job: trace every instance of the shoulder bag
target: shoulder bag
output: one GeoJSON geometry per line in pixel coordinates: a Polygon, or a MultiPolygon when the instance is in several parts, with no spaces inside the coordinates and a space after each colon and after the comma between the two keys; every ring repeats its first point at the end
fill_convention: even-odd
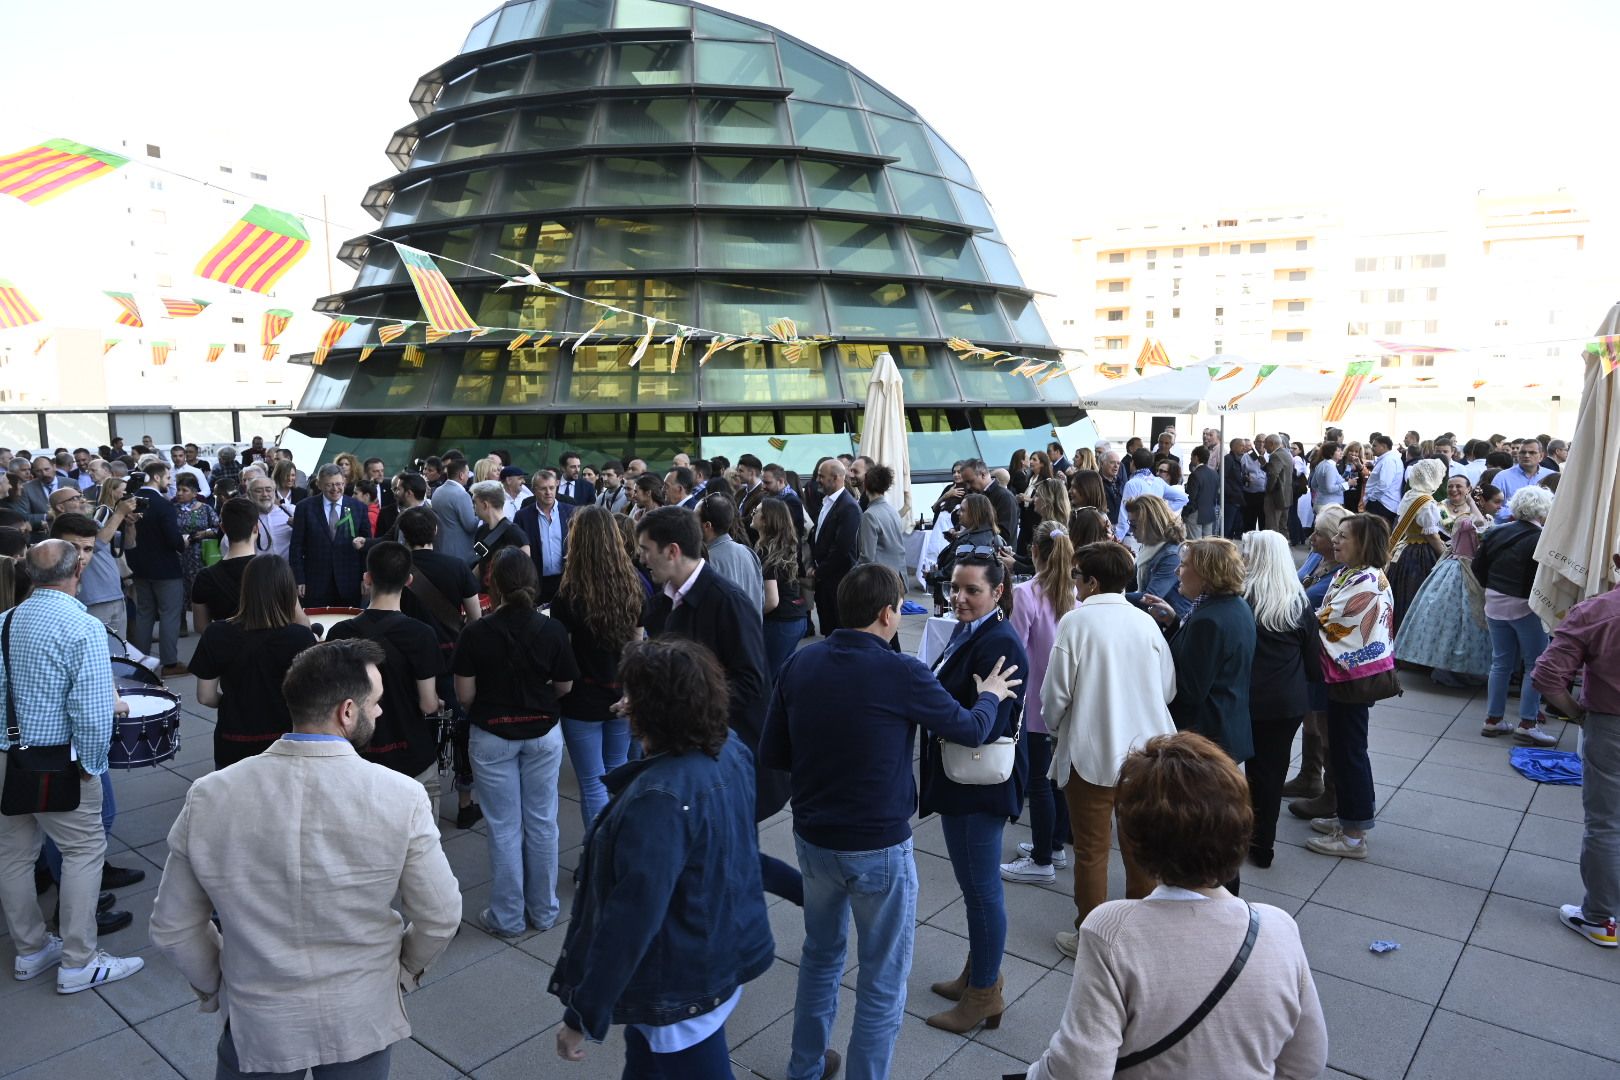
{"type": "MultiPolygon", "coordinates": [[[[1327,695],[1330,701],[1341,704],[1370,705],[1386,699],[1403,695],[1404,690],[1400,684],[1396,670],[1392,668],[1372,675],[1340,682],[1326,682],[1327,695]]],[[[1324,657],[1325,664],[1331,662],[1324,657]]]]}
{"type": "MultiPolygon", "coordinates": [[[[1011,737],[1004,736],[976,747],[968,747],[939,738],[942,767],[948,779],[959,784],[978,786],[992,786],[1006,782],[1012,775],[1016,761],[1016,750],[1022,727],[1022,703],[1015,703],[1015,729],[1011,737]]],[[[997,611],[997,622],[1003,617],[997,611]]]]}
{"type": "Polygon", "coordinates": [[[73,760],[71,745],[32,747],[23,744],[16,711],[15,684],[9,660],[9,643],[15,609],[6,616],[4,628],[0,632],[0,654],[6,670],[7,737],[11,747],[7,753],[3,786],[0,790],[0,816],[22,816],[45,813],[61,813],[78,809],[80,802],[79,764],[73,760]]]}

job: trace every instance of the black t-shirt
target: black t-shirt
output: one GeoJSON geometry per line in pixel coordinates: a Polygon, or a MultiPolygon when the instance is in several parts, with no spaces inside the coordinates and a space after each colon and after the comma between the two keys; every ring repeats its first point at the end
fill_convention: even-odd
{"type": "Polygon", "coordinates": [[[437,756],[437,722],[426,718],[419,707],[417,681],[437,678],[447,667],[434,629],[400,612],[371,609],[336,625],[327,633],[327,639],[362,638],[378,643],[387,655],[381,673],[384,690],[375,732],[369,744],[359,752],[364,757],[414,778],[428,768],[437,756]]]}
{"type": "Polygon", "coordinates": [[[217,770],[260,753],[293,727],[281,691],[282,680],[296,655],[317,643],[311,628],[295,623],[271,630],[245,630],[230,620],[210,624],[202,634],[190,664],[191,673],[200,679],[218,679],[222,696],[214,737],[215,763],[217,770]]]}
{"type": "MultiPolygon", "coordinates": [[[[421,577],[439,591],[448,607],[459,611],[465,598],[477,595],[480,590],[477,580],[468,566],[453,557],[425,548],[412,551],[413,568],[412,573],[421,577]]],[[[405,614],[434,628],[443,644],[453,644],[459,635],[460,623],[448,626],[434,614],[434,610],[418,597],[413,586],[402,595],[401,609],[405,614]]]]}
{"type": "Polygon", "coordinates": [[[621,696],[618,671],[623,649],[602,647],[581,613],[575,611],[566,595],[559,594],[551,603],[551,616],[567,629],[580,674],[571,691],[562,701],[562,712],[573,720],[604,721],[613,718],[612,706],[621,696]]]}
{"type": "Polygon", "coordinates": [[[529,541],[523,531],[511,522],[503,520],[497,524],[493,531],[481,522],[475,533],[475,544],[483,543],[487,549],[487,554],[477,561],[475,575],[481,586],[487,591],[488,569],[496,552],[507,547],[522,547],[529,541]]]}
{"type": "Polygon", "coordinates": [[[790,568],[782,568],[779,563],[776,568],[766,574],[766,580],[773,580],[777,583],[778,602],[776,607],[765,613],[764,618],[768,620],[788,621],[805,617],[807,613],[799,583],[798,574],[790,568]]]}
{"type": "Polygon", "coordinates": [[[573,681],[580,675],[566,630],[559,621],[536,612],[506,608],[466,626],[457,645],[452,669],[455,675],[477,678],[476,698],[467,713],[470,722],[506,739],[529,739],[546,735],[555,725],[561,710],[550,683],[554,680],[573,681]]]}
{"type": "Polygon", "coordinates": [[[239,611],[241,582],[252,556],[227,559],[201,570],[194,581],[191,595],[192,603],[204,605],[208,612],[210,622],[218,622],[232,617],[239,611]]]}

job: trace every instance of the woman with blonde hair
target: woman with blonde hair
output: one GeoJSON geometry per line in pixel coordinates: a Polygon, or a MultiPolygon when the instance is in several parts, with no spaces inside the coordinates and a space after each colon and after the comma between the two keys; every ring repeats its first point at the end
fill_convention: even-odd
{"type": "Polygon", "coordinates": [[[1076,450],[1072,457],[1072,466],[1076,469],[1084,469],[1097,472],[1097,461],[1095,451],[1088,447],[1083,447],[1076,450]]]}
{"type": "Polygon", "coordinates": [[[497,459],[486,457],[478,460],[474,467],[474,483],[499,480],[499,474],[502,467],[497,459]]]}
{"type": "Polygon", "coordinates": [[[1143,594],[1161,597],[1169,601],[1178,615],[1185,614],[1192,601],[1182,595],[1177,586],[1177,571],[1181,561],[1181,547],[1185,537],[1182,519],[1172,512],[1166,500],[1157,495],[1145,494],[1131,499],[1125,506],[1133,533],[1140,545],[1135,553],[1136,575],[1135,588],[1130,596],[1133,601],[1143,594]]]}
{"type": "MultiPolygon", "coordinates": [[[[1031,488],[1030,495],[1033,516],[1020,530],[1020,538],[1027,536],[1032,539],[1038,527],[1044,523],[1054,523],[1066,529],[1071,515],[1071,507],[1068,490],[1062,480],[1049,476],[1036,482],[1031,488]]],[[[1026,553],[1014,559],[1013,572],[1019,575],[1032,575],[1036,573],[1035,565],[1032,557],[1026,548],[1026,553]]]]}

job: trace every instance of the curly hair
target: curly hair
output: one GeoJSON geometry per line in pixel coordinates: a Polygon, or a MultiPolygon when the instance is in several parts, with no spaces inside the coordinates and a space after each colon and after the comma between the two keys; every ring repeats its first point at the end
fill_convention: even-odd
{"type": "Polygon", "coordinates": [[[1130,752],[1121,768],[1116,786],[1115,805],[1121,842],[1129,847],[1142,868],[1164,884],[1186,888],[1204,888],[1222,885],[1235,877],[1247,852],[1254,821],[1247,781],[1226,753],[1208,739],[1193,732],[1154,736],[1141,748],[1130,752]]]}
{"type": "Polygon", "coordinates": [[[644,741],[649,755],[668,752],[677,755],[694,749],[716,758],[728,737],[729,690],[723,670],[708,647],[681,637],[667,636],[640,642],[627,649],[620,666],[619,679],[622,684],[632,735],[644,741]]]}
{"type": "Polygon", "coordinates": [[[637,636],[644,594],[640,579],[630,560],[613,514],[601,506],[587,506],[577,511],[570,520],[568,541],[569,557],[565,562],[558,593],[581,617],[598,644],[607,650],[618,650],[637,636]]]}
{"type": "Polygon", "coordinates": [[[1243,592],[1245,567],[1237,545],[1231,541],[1221,537],[1205,537],[1186,542],[1181,551],[1181,560],[1202,579],[1210,595],[1238,595],[1243,592]]]}
{"type": "Polygon", "coordinates": [[[799,538],[786,503],[782,498],[768,497],[761,500],[756,511],[760,521],[759,538],[755,549],[766,577],[779,570],[795,576],[799,570],[799,538]]]}

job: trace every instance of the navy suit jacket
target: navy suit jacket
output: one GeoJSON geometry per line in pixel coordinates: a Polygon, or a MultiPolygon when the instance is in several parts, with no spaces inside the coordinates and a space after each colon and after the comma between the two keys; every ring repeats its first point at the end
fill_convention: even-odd
{"type": "Polygon", "coordinates": [[[570,498],[562,493],[566,490],[567,481],[559,477],[558,484],[558,502],[577,506],[587,506],[595,504],[596,490],[589,480],[582,477],[574,482],[574,496],[570,498]]]}
{"type": "MultiPolygon", "coordinates": [[[[538,508],[532,496],[516,513],[513,523],[524,533],[537,574],[542,578],[546,576],[543,567],[543,538],[541,533],[538,508]]],[[[559,499],[555,504],[555,514],[559,519],[560,529],[562,536],[562,559],[566,562],[568,528],[576,507],[559,499]]]]}
{"type": "Polygon", "coordinates": [[[862,514],[857,500],[847,491],[832,506],[823,525],[817,529],[812,544],[812,557],[818,582],[823,585],[839,581],[855,565],[858,549],[858,540],[862,514]]]}
{"type": "MultiPolygon", "coordinates": [[[[987,813],[1010,817],[1021,813],[1029,766],[1027,732],[1019,730],[1014,769],[1008,780],[998,785],[962,785],[951,780],[944,774],[940,745],[937,737],[926,738],[920,763],[920,813],[964,814],[987,813]]],[[[945,690],[964,708],[972,709],[980,697],[972,676],[984,676],[993,669],[999,657],[1026,674],[1029,666],[1026,652],[1009,619],[992,617],[985,622],[936,669],[936,677],[945,690]]],[[[997,718],[985,742],[1012,736],[1019,727],[1025,689],[1020,685],[1014,696],[999,703],[997,718]]]]}
{"type": "Polygon", "coordinates": [[[359,604],[365,556],[365,549],[355,550],[352,541],[357,536],[367,540],[371,538],[369,513],[365,504],[349,496],[341,500],[342,512],[348,516],[345,522],[342,517],[335,537],[327,528],[324,496],[317,494],[298,503],[293,516],[289,548],[289,559],[297,582],[305,586],[304,607],[359,604]]]}
{"type": "Polygon", "coordinates": [[[150,580],[171,580],[183,577],[181,556],[184,546],[174,505],[157,490],[149,486],[139,490],[138,495],[147,499],[147,505],[136,528],[136,545],[127,550],[126,558],[133,577],[150,580]]]}

